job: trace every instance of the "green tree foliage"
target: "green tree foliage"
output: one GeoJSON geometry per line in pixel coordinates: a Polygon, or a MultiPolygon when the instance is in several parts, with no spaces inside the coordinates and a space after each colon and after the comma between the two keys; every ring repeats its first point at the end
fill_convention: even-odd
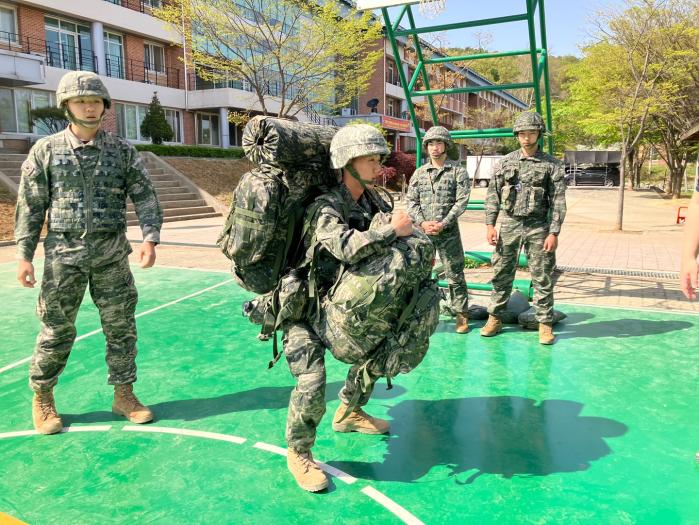
{"type": "Polygon", "coordinates": [[[30,110],[30,116],[31,124],[36,127],[42,132],[49,134],[53,134],[63,130],[67,127],[68,122],[63,109],[55,107],[43,107],[30,110]]]}
{"type": "Polygon", "coordinates": [[[306,2],[298,0],[209,0],[170,0],[154,13],[183,33],[187,48],[189,65],[196,68],[199,77],[209,82],[249,84],[257,102],[246,109],[284,117],[291,117],[316,105],[321,105],[329,110],[348,107],[353,97],[365,89],[381,54],[381,26],[372,20],[369,11],[361,14],[339,2],[306,2]]]}
{"type": "Polygon", "coordinates": [[[151,139],[152,144],[161,144],[165,141],[170,141],[173,137],[173,131],[166,119],[165,113],[155,92],[154,94],[143,121],[140,127],[141,135],[151,139]]]}

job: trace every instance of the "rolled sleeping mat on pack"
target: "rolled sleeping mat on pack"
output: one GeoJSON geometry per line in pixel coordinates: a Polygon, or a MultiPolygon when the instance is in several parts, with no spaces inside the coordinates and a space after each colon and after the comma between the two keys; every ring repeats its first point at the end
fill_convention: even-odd
{"type": "Polygon", "coordinates": [[[311,165],[316,169],[329,171],[329,151],[330,143],[338,128],[331,126],[323,126],[310,123],[303,123],[286,119],[263,116],[256,116],[250,120],[244,129],[242,139],[242,146],[248,159],[257,164],[267,164],[287,170],[303,167],[308,170],[311,165]]]}

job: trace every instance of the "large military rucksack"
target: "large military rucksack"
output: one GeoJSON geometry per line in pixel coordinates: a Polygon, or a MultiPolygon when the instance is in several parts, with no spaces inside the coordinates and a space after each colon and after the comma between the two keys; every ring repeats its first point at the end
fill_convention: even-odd
{"type": "MultiPolygon", "coordinates": [[[[350,267],[341,269],[339,277],[324,299],[313,326],[335,358],[347,363],[356,364],[373,360],[375,372],[389,377],[400,372],[406,373],[418,364],[427,351],[428,339],[438,325],[440,295],[435,281],[430,278],[435,249],[428,237],[418,229],[411,236],[397,238],[382,251],[350,267]]],[[[390,214],[379,213],[373,218],[370,229],[390,223],[390,214]]]]}
{"type": "Polygon", "coordinates": [[[243,135],[243,147],[249,160],[259,164],[256,168],[244,174],[235,190],[227,219],[217,242],[223,252],[232,262],[232,273],[237,282],[246,289],[261,294],[269,292],[277,286],[281,277],[294,265],[299,255],[298,250],[304,210],[320,192],[338,183],[328,164],[328,149],[336,128],[296,122],[270,117],[255,117],[246,125],[243,135]]]}

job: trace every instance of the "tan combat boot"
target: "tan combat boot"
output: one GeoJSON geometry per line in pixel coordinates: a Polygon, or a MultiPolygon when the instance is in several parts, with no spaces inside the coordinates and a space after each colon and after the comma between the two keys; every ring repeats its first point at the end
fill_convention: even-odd
{"type": "Polygon", "coordinates": [[[502,322],[496,317],[492,315],[489,315],[487,322],[480,330],[480,335],[486,337],[490,337],[494,336],[499,333],[502,329],[502,322]]]}
{"type": "Polygon", "coordinates": [[[39,391],[34,394],[32,405],[33,424],[37,432],[41,434],[53,434],[61,432],[63,428],[62,422],[56,410],[54,397],[52,391],[39,391]]]}
{"type": "Polygon", "coordinates": [[[333,430],[340,432],[350,432],[354,431],[365,434],[383,434],[388,433],[390,426],[388,421],[370,416],[359,407],[355,407],[354,409],[343,421],[339,422],[347,410],[348,405],[341,403],[334,415],[332,426],[333,430]]]}
{"type": "Polygon", "coordinates": [[[469,332],[468,317],[466,314],[457,313],[456,318],[456,327],[455,331],[460,334],[464,334],[469,332]]]}
{"type": "Polygon", "coordinates": [[[539,323],[539,340],[540,344],[546,345],[550,345],[554,343],[555,337],[553,331],[553,327],[552,323],[539,323]]]}
{"type": "Polygon", "coordinates": [[[302,489],[312,492],[318,492],[328,487],[328,480],[326,475],[318,466],[313,459],[311,452],[298,452],[292,448],[288,448],[287,453],[287,467],[294,477],[297,483],[302,489]]]}
{"type": "Polygon", "coordinates": [[[112,411],[117,414],[124,416],[133,423],[141,424],[149,422],[153,420],[153,414],[148,408],[141,404],[133,392],[133,385],[128,384],[124,385],[114,385],[114,399],[112,407],[112,411]]]}

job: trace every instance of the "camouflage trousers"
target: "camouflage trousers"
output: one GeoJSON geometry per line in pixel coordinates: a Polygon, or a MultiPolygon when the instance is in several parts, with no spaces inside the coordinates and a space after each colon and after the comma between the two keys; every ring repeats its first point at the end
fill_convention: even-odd
{"type": "Polygon", "coordinates": [[[127,257],[98,267],[77,266],[64,264],[47,255],[38,303],[36,310],[41,326],[30,365],[29,378],[30,387],[36,391],[52,389],[57,383],[59,375],[65,367],[76,336],[75,320],[88,283],[91,297],[98,309],[106,342],[106,358],[109,384],[130,384],[136,381],[136,334],[135,309],[137,302],[137,293],[127,257]]]}
{"type": "Polygon", "coordinates": [[[451,308],[454,313],[468,313],[468,290],[464,275],[464,252],[459,230],[457,225],[453,229],[445,230],[439,235],[430,237],[442,262],[444,269],[449,291],[451,308]]]}
{"type": "Polygon", "coordinates": [[[493,290],[488,312],[495,316],[505,309],[512,290],[512,286],[516,271],[520,249],[523,245],[528,260],[534,292],[533,304],[536,310],[536,318],[538,322],[548,323],[553,321],[554,300],[552,275],[556,265],[555,252],[545,252],[543,248],[544,241],[548,234],[548,223],[539,219],[516,219],[509,217],[505,217],[501,225],[498,240],[492,259],[494,275],[492,280],[493,290]]]}
{"type": "MultiPolygon", "coordinates": [[[[326,372],[324,359],[326,347],[310,326],[302,321],[287,324],[284,329],[283,346],[286,359],[291,372],[297,382],[290,396],[285,437],[289,447],[302,452],[310,451],[315,441],[317,428],[326,410],[325,400],[326,372]]],[[[358,374],[361,365],[355,365],[350,368],[343,387],[338,395],[343,403],[348,404],[359,387],[358,374]]],[[[374,384],[378,378],[377,376],[367,390],[360,395],[357,406],[363,406],[367,404],[372,393],[374,384]]]]}

